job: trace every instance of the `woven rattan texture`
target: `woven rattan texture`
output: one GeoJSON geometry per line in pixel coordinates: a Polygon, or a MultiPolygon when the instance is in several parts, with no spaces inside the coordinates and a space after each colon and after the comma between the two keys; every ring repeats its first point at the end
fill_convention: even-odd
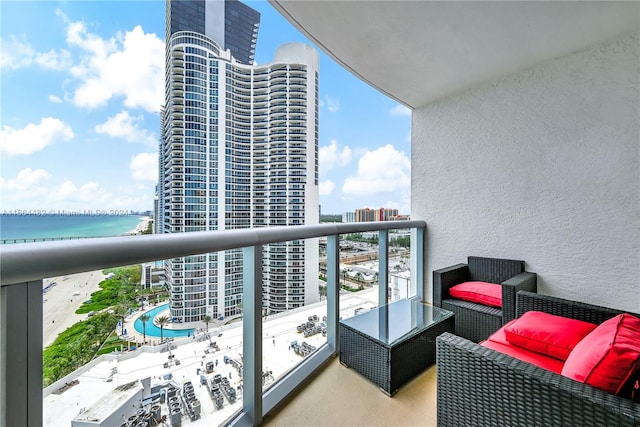
{"type": "Polygon", "coordinates": [[[468,264],[471,280],[489,282],[499,284],[523,272],[524,270],[524,261],[503,259],[478,257],[470,256],[468,259],[468,264]]]}
{"type": "Polygon", "coordinates": [[[340,362],[358,372],[374,383],[386,393],[393,396],[399,388],[429,366],[435,362],[435,339],[441,333],[454,331],[454,317],[452,316],[435,323],[419,333],[399,342],[392,346],[385,345],[354,329],[344,325],[340,324],[340,362]]]}
{"type": "Polygon", "coordinates": [[[500,309],[466,301],[450,299],[442,301],[442,308],[451,311],[455,313],[455,334],[466,338],[472,341],[477,342],[485,339],[502,326],[502,312],[500,309]]]}
{"type": "MultiPolygon", "coordinates": [[[[446,333],[437,338],[437,366],[438,426],[527,426],[563,426],[640,426],[640,404],[610,394],[479,345],[461,337],[446,333]]],[[[614,316],[621,311],[520,291],[517,297],[518,313],[522,313],[529,308],[597,323],[614,316]]]]}
{"type": "Polygon", "coordinates": [[[456,334],[476,342],[482,341],[506,323],[516,317],[516,293],[520,290],[536,292],[537,288],[537,274],[524,271],[524,261],[503,259],[475,257],[468,257],[468,264],[460,264],[433,271],[433,304],[456,313],[456,334]],[[486,281],[502,285],[502,310],[460,300],[454,299],[449,295],[449,289],[454,286],[463,282],[473,280],[486,281]]]}

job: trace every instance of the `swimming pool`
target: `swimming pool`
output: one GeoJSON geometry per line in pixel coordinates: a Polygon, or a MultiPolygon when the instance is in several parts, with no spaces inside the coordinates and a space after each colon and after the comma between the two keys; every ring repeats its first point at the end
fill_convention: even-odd
{"type": "MultiPolygon", "coordinates": [[[[146,322],[146,336],[158,337],[161,337],[161,330],[157,325],[153,323],[153,319],[161,312],[168,310],[168,304],[164,304],[153,309],[147,312],[151,319],[146,322]]],[[[162,332],[162,336],[165,338],[170,337],[183,337],[191,335],[194,331],[194,328],[184,329],[167,329],[166,326],[162,332]]],[[[134,327],[137,332],[144,335],[143,323],[139,318],[134,321],[134,327]]]]}

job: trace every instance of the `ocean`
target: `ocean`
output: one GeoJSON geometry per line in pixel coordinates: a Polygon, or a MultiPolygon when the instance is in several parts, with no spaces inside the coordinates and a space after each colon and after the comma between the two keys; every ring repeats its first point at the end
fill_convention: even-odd
{"type": "Polygon", "coordinates": [[[1,214],[0,219],[0,242],[5,243],[14,243],[15,239],[19,242],[48,239],[120,236],[136,229],[137,225],[144,219],[139,215],[69,215],[65,214],[45,215],[21,215],[1,214]]]}

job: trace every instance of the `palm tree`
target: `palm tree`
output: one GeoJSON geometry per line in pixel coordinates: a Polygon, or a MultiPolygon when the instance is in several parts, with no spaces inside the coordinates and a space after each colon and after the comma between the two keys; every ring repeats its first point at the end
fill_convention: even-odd
{"type": "Polygon", "coordinates": [[[204,315],[203,317],[203,321],[206,325],[206,330],[208,333],[208,324],[212,321],[212,317],[209,315],[204,315]]]}
{"type": "Polygon", "coordinates": [[[361,283],[362,276],[361,272],[357,272],[356,274],[356,278],[358,285],[359,288],[361,288],[360,281],[361,283]]]}
{"type": "Polygon", "coordinates": [[[127,313],[127,308],[123,305],[119,305],[114,309],[115,313],[121,320],[121,335],[124,335],[124,327],[125,317],[127,313]]]}
{"type": "Polygon", "coordinates": [[[146,313],[140,316],[140,320],[142,321],[143,329],[143,342],[146,343],[146,322],[150,320],[150,316],[146,313]]]}
{"type": "Polygon", "coordinates": [[[165,325],[169,322],[169,318],[166,316],[161,316],[156,319],[156,320],[161,330],[161,344],[163,341],[163,330],[165,325]]]}

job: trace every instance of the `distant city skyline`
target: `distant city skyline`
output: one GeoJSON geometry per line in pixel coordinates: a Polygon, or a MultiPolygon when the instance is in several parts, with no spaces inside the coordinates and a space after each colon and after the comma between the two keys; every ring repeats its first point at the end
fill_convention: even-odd
{"type": "MultiPolygon", "coordinates": [[[[115,8],[111,2],[53,2],[0,2],[0,23],[2,88],[0,99],[3,114],[0,132],[0,210],[89,210],[122,209],[138,211],[152,210],[157,178],[157,143],[159,136],[159,112],[164,96],[164,1],[136,1],[118,2],[115,8]]],[[[321,214],[338,214],[366,206],[397,208],[403,214],[410,214],[410,110],[370,88],[320,52],[320,79],[319,180],[321,214]]],[[[256,47],[255,60],[259,65],[271,61],[276,47],[289,42],[309,42],[265,1],[251,1],[243,2],[261,13],[260,38],[256,47]]]]}

